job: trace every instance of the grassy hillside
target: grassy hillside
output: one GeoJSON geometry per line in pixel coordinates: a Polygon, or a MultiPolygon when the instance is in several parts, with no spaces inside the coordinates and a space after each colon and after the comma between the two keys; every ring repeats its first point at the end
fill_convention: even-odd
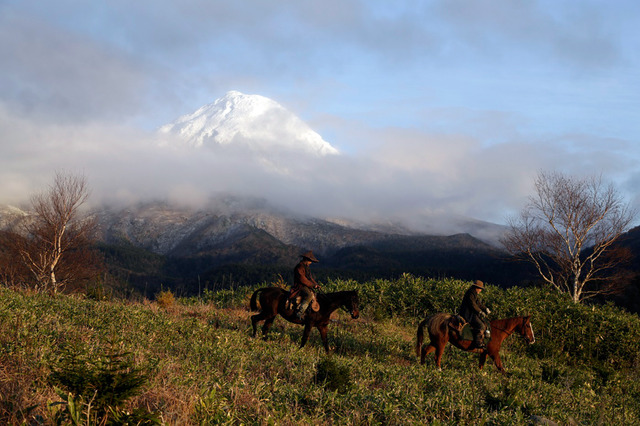
{"type": "Polygon", "coordinates": [[[490,361],[482,372],[477,369],[477,357],[450,347],[445,351],[442,372],[435,368],[432,361],[420,366],[413,353],[416,324],[431,312],[454,312],[469,283],[455,280],[428,280],[406,274],[397,280],[375,280],[362,283],[336,280],[324,284],[325,291],[358,288],[361,299],[362,317],[354,321],[343,311],[337,311],[328,336],[334,352],[326,357],[316,331],[305,348],[297,349],[302,328],[277,319],[269,342],[250,338],[248,302],[252,289],[244,288],[234,291],[205,291],[201,299],[173,299],[170,293],[162,293],[155,302],[94,301],[72,296],[52,297],[0,289],[0,424],[86,424],[88,418],[146,424],[437,424],[527,424],[544,418],[562,424],[638,424],[640,420],[640,318],[609,305],[603,307],[575,306],[566,297],[540,289],[501,289],[490,286],[483,295],[495,318],[531,314],[537,342],[529,346],[514,335],[506,340],[501,353],[509,375],[501,376],[490,361]]]}

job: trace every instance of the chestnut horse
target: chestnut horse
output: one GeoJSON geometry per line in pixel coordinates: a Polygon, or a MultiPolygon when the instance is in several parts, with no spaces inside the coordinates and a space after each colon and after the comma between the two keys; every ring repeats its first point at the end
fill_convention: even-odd
{"type": "Polygon", "coordinates": [[[516,332],[530,344],[535,342],[534,332],[530,320],[530,316],[525,316],[492,320],[490,323],[491,337],[485,349],[474,348],[472,340],[465,340],[461,338],[461,331],[465,323],[460,317],[443,313],[439,313],[430,316],[420,323],[417,331],[416,356],[420,356],[421,365],[425,363],[426,357],[429,353],[434,352],[436,366],[440,368],[442,355],[445,347],[448,342],[464,351],[479,353],[479,368],[482,369],[486,361],[487,355],[491,357],[499,371],[504,374],[506,372],[500,358],[499,351],[502,343],[507,337],[516,332]],[[427,328],[430,339],[429,345],[423,345],[425,325],[427,328]]]}
{"type": "Polygon", "coordinates": [[[272,324],[279,313],[287,321],[297,324],[305,324],[300,347],[304,347],[314,326],[318,329],[326,352],[330,352],[327,338],[328,326],[331,314],[336,310],[341,307],[347,310],[353,319],[357,319],[359,315],[359,299],[356,291],[345,291],[329,293],[317,293],[317,299],[319,306],[319,310],[315,312],[309,308],[302,320],[298,318],[294,309],[287,306],[288,291],[279,287],[267,287],[256,290],[253,294],[250,301],[250,307],[252,311],[258,311],[257,301],[259,300],[260,312],[251,316],[254,338],[257,333],[257,323],[263,320],[262,333],[265,340],[272,324]]]}

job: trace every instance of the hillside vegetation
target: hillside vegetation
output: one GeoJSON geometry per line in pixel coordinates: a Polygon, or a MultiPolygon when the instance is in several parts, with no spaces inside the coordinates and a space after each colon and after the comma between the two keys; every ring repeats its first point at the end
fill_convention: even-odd
{"type": "Polygon", "coordinates": [[[414,355],[416,325],[429,313],[455,311],[469,282],[454,280],[430,280],[406,274],[397,280],[374,280],[363,282],[337,280],[324,283],[324,291],[358,289],[361,301],[361,318],[355,321],[339,309],[328,332],[333,354],[326,356],[315,330],[306,348],[298,349],[302,328],[277,319],[268,341],[250,338],[248,298],[256,287],[204,292],[201,298],[177,299],[169,291],[158,294],[154,302],[99,301],[77,296],[45,296],[0,288],[0,423],[5,424],[241,424],[530,424],[549,420],[561,424],[640,424],[640,319],[613,306],[575,305],[566,296],[540,288],[502,290],[490,285],[482,295],[494,318],[531,314],[537,343],[528,346],[514,334],[502,346],[502,358],[509,375],[501,375],[490,360],[483,371],[477,369],[477,357],[448,346],[443,358],[443,370],[436,370],[432,359],[420,366],[414,355]]]}

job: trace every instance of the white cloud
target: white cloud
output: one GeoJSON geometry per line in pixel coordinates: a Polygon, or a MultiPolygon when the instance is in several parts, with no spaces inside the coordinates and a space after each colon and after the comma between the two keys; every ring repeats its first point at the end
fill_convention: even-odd
{"type": "Polygon", "coordinates": [[[123,52],[119,52],[76,34],[52,26],[47,22],[22,16],[5,16],[0,21],[0,57],[5,58],[0,68],[0,96],[6,107],[39,120],[53,122],[80,123],[97,119],[101,121],[118,119],[135,114],[141,108],[141,95],[145,89],[143,71],[123,52]]]}
{"type": "Polygon", "coordinates": [[[572,139],[583,151],[577,154],[552,140],[544,141],[511,140],[484,146],[481,141],[468,135],[418,132],[392,128],[372,130],[359,136],[367,138],[369,148],[354,155],[320,157],[283,150],[257,153],[241,146],[227,145],[205,150],[182,145],[160,144],[155,135],[129,129],[86,125],[31,125],[6,111],[1,114],[0,179],[8,183],[0,192],[0,203],[18,203],[50,181],[55,171],[62,169],[87,175],[92,191],[92,203],[130,203],[137,200],[158,198],[194,205],[202,205],[210,195],[221,192],[262,197],[279,206],[312,216],[343,217],[360,221],[402,219],[414,222],[426,212],[473,217],[498,222],[504,220],[506,212],[517,210],[531,190],[531,182],[539,169],[558,169],[578,172],[599,167],[606,173],[633,169],[634,163],[625,159],[624,143],[595,160],[590,154],[600,152],[593,140],[572,139]]]}

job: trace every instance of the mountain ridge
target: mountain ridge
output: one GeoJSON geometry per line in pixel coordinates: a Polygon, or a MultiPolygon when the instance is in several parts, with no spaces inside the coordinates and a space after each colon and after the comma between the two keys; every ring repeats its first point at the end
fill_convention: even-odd
{"type": "MultiPolygon", "coordinates": [[[[265,203],[254,202],[252,207],[248,202],[243,204],[235,198],[226,197],[212,202],[207,206],[199,209],[179,207],[163,202],[150,202],[131,207],[119,209],[104,209],[97,213],[98,220],[101,226],[101,240],[108,242],[127,240],[132,243],[163,255],[193,255],[209,246],[213,246],[233,237],[243,229],[260,229],[285,244],[313,250],[320,254],[327,254],[348,246],[377,243],[402,238],[444,237],[405,230],[402,234],[398,226],[390,226],[387,230],[380,225],[374,226],[375,230],[341,224],[320,218],[297,215],[293,213],[278,210],[265,203]]],[[[490,247],[490,243],[482,242],[485,246],[490,247]]],[[[470,234],[467,231],[455,234],[470,234]]]]}
{"type": "MultiPolygon", "coordinates": [[[[210,276],[216,270],[234,265],[268,268],[285,273],[295,264],[301,253],[312,249],[321,260],[321,267],[350,274],[366,271],[389,275],[405,272],[454,274],[456,265],[469,262],[462,257],[471,254],[475,258],[498,258],[503,255],[498,249],[466,233],[436,236],[417,233],[398,233],[399,227],[391,226],[384,231],[379,224],[374,230],[351,227],[314,217],[302,216],[279,210],[263,201],[226,196],[213,201],[207,206],[198,209],[178,206],[165,202],[149,202],[127,207],[98,209],[93,214],[99,224],[98,243],[107,252],[125,252],[144,258],[156,258],[156,269],[144,275],[145,282],[181,282],[192,280],[194,275],[210,276]],[[176,265],[173,272],[158,270],[168,261],[176,265]]],[[[8,221],[0,211],[0,222],[14,225],[27,215],[23,213],[8,221]]]]}

